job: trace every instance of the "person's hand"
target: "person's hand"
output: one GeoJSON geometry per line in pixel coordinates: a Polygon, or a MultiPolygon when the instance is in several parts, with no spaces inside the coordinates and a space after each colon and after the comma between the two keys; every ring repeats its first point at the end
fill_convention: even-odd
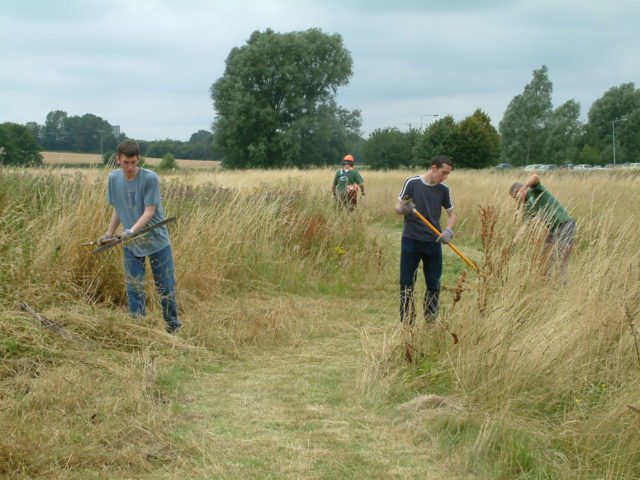
{"type": "Polygon", "coordinates": [[[135,232],[131,229],[127,229],[123,230],[120,236],[120,239],[124,241],[125,240],[132,236],[134,233],[135,232]]]}
{"type": "Polygon", "coordinates": [[[519,202],[523,202],[526,200],[526,196],[528,189],[528,187],[524,186],[517,192],[517,199],[519,202]]]}
{"type": "Polygon", "coordinates": [[[450,228],[446,228],[445,230],[441,232],[440,236],[437,239],[437,241],[442,243],[445,244],[449,244],[452,239],[454,234],[453,232],[450,228]]]}
{"type": "Polygon", "coordinates": [[[412,212],[416,207],[415,203],[413,202],[411,198],[405,198],[403,201],[403,214],[406,215],[412,212]]]}
{"type": "Polygon", "coordinates": [[[106,233],[98,239],[98,243],[99,245],[103,245],[109,243],[114,240],[113,235],[108,233],[106,233]]]}

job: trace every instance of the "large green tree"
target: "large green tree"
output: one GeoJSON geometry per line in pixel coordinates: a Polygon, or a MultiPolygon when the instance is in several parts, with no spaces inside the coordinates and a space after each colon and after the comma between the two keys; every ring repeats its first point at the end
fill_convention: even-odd
{"type": "Polygon", "coordinates": [[[48,112],[42,132],[42,144],[45,149],[50,150],[61,150],[65,147],[66,137],[65,127],[64,123],[68,116],[67,112],[58,110],[48,112]]]}
{"type": "Polygon", "coordinates": [[[365,164],[371,168],[382,169],[389,169],[401,167],[407,167],[412,165],[412,149],[419,135],[417,129],[412,129],[408,132],[402,132],[395,128],[375,129],[369,136],[363,147],[363,155],[365,164]]]}
{"type": "Polygon", "coordinates": [[[588,121],[584,143],[600,153],[600,163],[608,163],[612,161],[613,153],[613,137],[615,128],[615,144],[617,161],[624,161],[625,157],[634,159],[640,157],[640,90],[635,88],[633,83],[627,83],[611,88],[593,103],[588,113],[588,121]]]}
{"type": "Polygon", "coordinates": [[[105,120],[93,114],[83,114],[85,115],[67,117],[64,121],[65,142],[62,147],[66,150],[77,152],[86,152],[101,153],[105,150],[110,150],[115,149],[118,140],[114,137],[112,126],[105,120]]]}
{"type": "Polygon", "coordinates": [[[569,100],[554,110],[548,119],[545,150],[546,154],[545,163],[550,163],[559,165],[568,162],[576,162],[578,158],[578,142],[582,133],[582,126],[579,120],[580,110],[580,104],[574,100],[569,100]]]}
{"type": "Polygon", "coordinates": [[[345,49],[340,35],[328,35],[317,29],[280,34],[268,29],[263,32],[255,31],[244,46],[232,49],[226,61],[225,73],[211,86],[211,95],[217,115],[213,126],[215,147],[221,153],[224,166],[243,168],[252,167],[275,167],[289,165],[334,163],[336,157],[351,149],[347,139],[356,137],[361,123],[359,111],[347,112],[335,103],[337,88],[347,84],[352,72],[351,54],[345,49]]]}
{"type": "Polygon", "coordinates": [[[454,158],[456,154],[457,136],[457,125],[454,119],[450,114],[432,123],[418,140],[413,149],[413,157],[414,165],[419,165],[426,166],[432,157],[441,154],[454,158]]]}
{"type": "Polygon", "coordinates": [[[548,120],[552,112],[552,84],[548,77],[548,68],[543,65],[540,69],[534,70],[531,82],[525,86],[523,93],[514,97],[509,104],[501,121],[499,127],[502,143],[502,155],[503,161],[519,165],[527,165],[533,163],[545,163],[545,146],[548,120]]]}
{"type": "Polygon", "coordinates": [[[498,162],[500,150],[500,138],[498,132],[492,124],[489,115],[478,108],[472,115],[459,122],[457,126],[457,135],[455,149],[452,156],[456,167],[465,168],[482,168],[497,164],[498,162]]]}
{"type": "Polygon", "coordinates": [[[26,166],[39,166],[43,163],[38,144],[36,139],[32,132],[25,126],[14,123],[2,123],[0,126],[0,162],[5,165],[26,166]]]}

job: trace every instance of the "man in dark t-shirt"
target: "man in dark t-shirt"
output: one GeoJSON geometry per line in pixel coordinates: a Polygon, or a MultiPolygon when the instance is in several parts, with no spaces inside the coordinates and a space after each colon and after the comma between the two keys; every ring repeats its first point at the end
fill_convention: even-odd
{"type": "Polygon", "coordinates": [[[401,246],[400,277],[400,289],[401,293],[400,316],[402,322],[415,323],[415,315],[413,293],[419,264],[421,260],[427,289],[423,302],[423,311],[426,321],[431,321],[437,316],[440,286],[440,278],[442,274],[442,243],[446,244],[450,242],[453,236],[453,231],[457,218],[448,188],[443,182],[451,172],[453,168],[451,159],[444,155],[438,155],[431,160],[430,166],[425,174],[406,179],[398,197],[395,209],[396,214],[404,215],[404,222],[401,246]],[[434,226],[443,233],[438,237],[411,212],[413,205],[434,226]],[[442,231],[439,223],[443,207],[448,215],[446,228],[442,231]]]}

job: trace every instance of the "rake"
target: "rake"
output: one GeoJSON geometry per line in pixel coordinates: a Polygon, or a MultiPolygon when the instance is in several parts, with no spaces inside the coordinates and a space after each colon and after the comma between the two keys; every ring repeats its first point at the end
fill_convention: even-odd
{"type": "MultiPolygon", "coordinates": [[[[460,259],[475,271],[478,272],[479,270],[477,264],[464,255],[456,246],[450,242],[446,244],[460,257],[460,259]]],[[[441,232],[422,215],[414,206],[412,209],[412,213],[418,217],[434,234],[439,237],[441,236],[441,232]]]]}
{"type": "Polygon", "coordinates": [[[91,246],[100,245],[92,251],[92,254],[97,254],[118,245],[124,245],[140,237],[161,226],[176,220],[176,217],[170,217],[156,223],[142,228],[133,234],[125,238],[117,236],[109,240],[105,243],[98,240],[81,243],[81,246],[91,246]]]}

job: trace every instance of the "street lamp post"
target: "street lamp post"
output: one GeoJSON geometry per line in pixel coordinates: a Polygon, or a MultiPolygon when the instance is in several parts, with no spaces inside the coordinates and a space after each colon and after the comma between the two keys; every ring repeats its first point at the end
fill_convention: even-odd
{"type": "Polygon", "coordinates": [[[614,168],[616,165],[616,159],[615,138],[615,124],[616,122],[620,122],[627,121],[627,118],[622,118],[616,119],[611,122],[612,126],[612,148],[613,162],[614,168]]]}
{"type": "Polygon", "coordinates": [[[433,117],[437,117],[440,115],[438,114],[426,114],[421,116],[420,130],[422,133],[423,129],[423,121],[424,117],[429,117],[429,116],[433,117]]]}

